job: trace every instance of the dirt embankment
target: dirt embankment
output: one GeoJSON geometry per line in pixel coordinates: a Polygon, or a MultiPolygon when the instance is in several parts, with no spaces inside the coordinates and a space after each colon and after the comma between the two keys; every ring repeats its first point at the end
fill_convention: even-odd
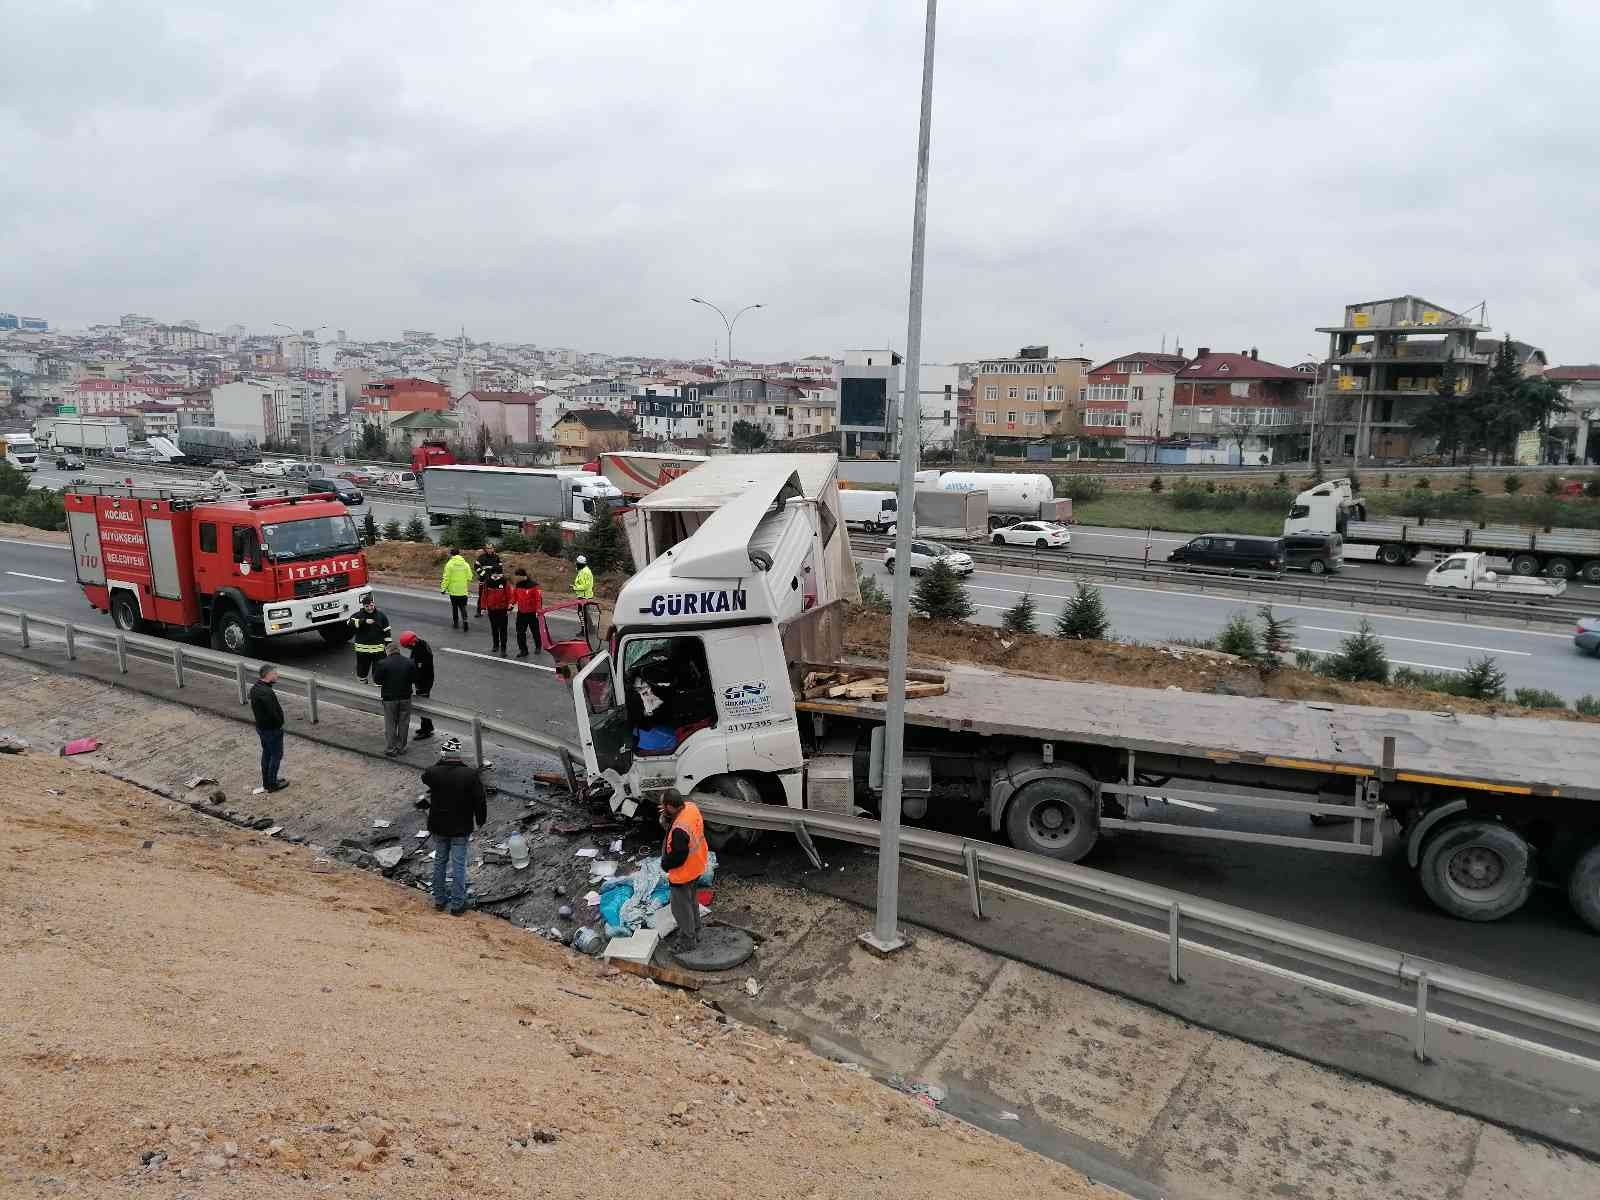
{"type": "Polygon", "coordinates": [[[16,523],[0,522],[0,538],[64,545],[71,543],[67,531],[44,530],[16,523]]]}
{"type": "MultiPolygon", "coordinates": [[[[1530,709],[1511,704],[1475,700],[1426,691],[1332,680],[1289,666],[1267,677],[1239,658],[1214,651],[1184,647],[1135,646],[1112,642],[1065,640],[1042,634],[1005,634],[994,628],[957,622],[937,622],[913,619],[910,631],[911,651],[919,665],[933,665],[940,661],[969,663],[1024,674],[1076,681],[1156,688],[1175,686],[1191,691],[1408,709],[1600,722],[1600,718],[1584,718],[1568,710],[1530,709]]],[[[851,616],[846,635],[848,653],[883,660],[888,656],[888,615],[858,608],[851,616]]]]}
{"type": "Polygon", "coordinates": [[[297,1197],[315,1195],[398,1198],[643,1195],[834,1200],[915,1195],[939,1200],[1014,1194],[1020,1178],[1038,1198],[1105,1197],[1071,1170],[953,1120],[758,1030],[735,1025],[683,993],[604,971],[593,962],[484,915],[437,916],[424,896],[314,858],[311,851],[215,823],[119,782],[35,753],[0,756],[0,841],[9,869],[0,874],[0,1036],[0,1194],[297,1197]]]}
{"type": "MultiPolygon", "coordinates": [[[[369,566],[379,580],[438,589],[447,550],[435,544],[385,541],[365,549],[369,566]]],[[[520,566],[539,584],[547,602],[571,598],[571,587],[576,568],[572,562],[563,558],[536,553],[500,552],[508,580],[520,566]]],[[[621,575],[601,575],[596,578],[596,598],[614,600],[624,580],[621,575]]],[[[466,553],[469,563],[475,560],[475,553],[466,553]]]]}

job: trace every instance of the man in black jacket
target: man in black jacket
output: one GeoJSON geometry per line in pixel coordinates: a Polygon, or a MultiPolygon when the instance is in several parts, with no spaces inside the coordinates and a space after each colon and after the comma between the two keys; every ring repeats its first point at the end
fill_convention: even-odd
{"type": "Polygon", "coordinates": [[[385,756],[396,757],[405,752],[409,737],[409,725],[415,668],[411,660],[404,656],[392,642],[386,646],[387,654],[372,667],[372,679],[380,686],[383,705],[386,743],[385,756]]]}
{"type": "Polygon", "coordinates": [[[258,679],[251,689],[249,695],[254,721],[262,747],[261,760],[262,787],[268,792],[275,792],[288,786],[288,782],[277,778],[283,754],[285,720],[282,708],[273,686],[278,676],[275,667],[265,663],[258,669],[258,679]]]}
{"type": "Polygon", "coordinates": [[[465,912],[467,895],[467,852],[471,833],[485,824],[487,818],[486,795],[478,770],[462,760],[460,739],[448,736],[441,744],[439,761],[422,773],[422,780],[429,792],[428,798],[417,801],[417,807],[428,810],[427,824],[434,846],[432,892],[435,910],[442,911],[447,907],[453,916],[465,912]],[[449,890],[446,894],[446,866],[449,870],[449,890]]]}
{"type": "MultiPolygon", "coordinates": [[[[415,671],[413,682],[415,697],[425,699],[429,697],[435,680],[434,657],[429,643],[419,637],[414,631],[406,630],[400,634],[399,643],[402,648],[409,650],[411,661],[415,671]]],[[[422,714],[415,740],[429,740],[434,734],[434,727],[430,717],[422,714]]]]}

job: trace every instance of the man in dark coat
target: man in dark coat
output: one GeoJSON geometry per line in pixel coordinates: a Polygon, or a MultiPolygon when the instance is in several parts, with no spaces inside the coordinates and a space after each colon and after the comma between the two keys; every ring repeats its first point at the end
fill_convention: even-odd
{"type": "Polygon", "coordinates": [[[288,781],[278,778],[283,753],[285,720],[283,710],[273,686],[278,676],[274,665],[263,663],[258,672],[258,679],[250,690],[249,697],[255,724],[262,747],[261,762],[262,785],[266,792],[275,792],[288,786],[288,781]]]}
{"type": "Polygon", "coordinates": [[[397,757],[405,751],[409,738],[409,726],[415,669],[411,660],[401,653],[395,644],[389,643],[385,656],[372,667],[372,678],[380,687],[383,707],[386,743],[385,756],[397,757]]]}
{"type": "MultiPolygon", "coordinates": [[[[429,698],[435,679],[434,655],[428,642],[417,635],[414,631],[406,630],[400,634],[399,643],[402,648],[409,650],[414,672],[413,687],[416,698],[429,698]]],[[[415,740],[429,740],[434,734],[434,727],[430,716],[422,715],[415,740]]]]}
{"type": "Polygon", "coordinates": [[[434,845],[432,892],[436,912],[448,907],[452,916],[465,912],[467,897],[467,854],[471,832],[485,824],[487,819],[486,794],[477,769],[463,760],[460,740],[447,736],[442,743],[438,762],[423,772],[422,781],[428,789],[428,797],[417,802],[417,807],[428,810],[427,826],[434,845]],[[447,894],[447,866],[449,874],[447,894]]]}

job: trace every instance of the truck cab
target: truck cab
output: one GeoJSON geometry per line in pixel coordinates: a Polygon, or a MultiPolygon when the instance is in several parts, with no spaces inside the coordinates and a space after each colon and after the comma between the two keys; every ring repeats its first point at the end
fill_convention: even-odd
{"type": "Polygon", "coordinates": [[[1362,521],[1366,519],[1365,503],[1358,497],[1348,477],[1325,481],[1299,493],[1295,498],[1283,526],[1283,534],[1308,533],[1335,533],[1345,535],[1349,521],[1362,521]]]}
{"type": "Polygon", "coordinates": [[[3,447],[4,461],[10,466],[17,470],[28,473],[32,473],[38,470],[38,448],[31,434],[25,433],[0,434],[0,447],[3,447]]]}

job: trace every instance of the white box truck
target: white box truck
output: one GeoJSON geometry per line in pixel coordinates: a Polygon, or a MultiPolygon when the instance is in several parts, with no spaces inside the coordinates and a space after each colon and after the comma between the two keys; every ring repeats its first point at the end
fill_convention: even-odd
{"type": "Polygon", "coordinates": [[[517,526],[554,521],[573,531],[589,528],[598,501],[621,507],[623,495],[609,480],[578,468],[546,469],[457,464],[430,466],[422,476],[424,505],[431,525],[443,525],[456,516],[474,512],[496,530],[505,525],[517,526]]]}
{"type": "Polygon", "coordinates": [[[44,450],[68,449],[77,450],[86,455],[119,455],[126,452],[129,446],[128,428],[116,419],[67,417],[38,418],[33,424],[33,436],[44,450]]]}

